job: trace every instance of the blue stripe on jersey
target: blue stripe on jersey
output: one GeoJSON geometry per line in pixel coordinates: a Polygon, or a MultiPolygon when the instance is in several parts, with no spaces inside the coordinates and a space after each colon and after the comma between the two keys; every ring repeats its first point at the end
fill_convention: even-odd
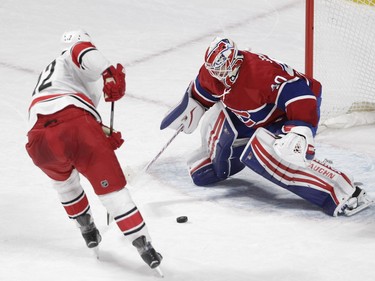
{"type": "Polygon", "coordinates": [[[284,111],[286,111],[286,105],[294,99],[298,100],[299,97],[303,99],[306,98],[310,98],[308,96],[315,99],[317,98],[315,96],[304,80],[300,79],[297,80],[297,81],[289,83],[288,82],[283,85],[283,86],[279,91],[278,97],[276,103],[278,108],[279,108],[284,111]],[[307,96],[305,97],[303,98],[303,96],[307,96]]]}
{"type": "Polygon", "coordinates": [[[204,100],[205,100],[208,102],[215,103],[219,101],[221,99],[213,97],[211,93],[207,91],[201,86],[199,80],[197,75],[197,77],[194,82],[195,86],[196,93],[204,100]]]}

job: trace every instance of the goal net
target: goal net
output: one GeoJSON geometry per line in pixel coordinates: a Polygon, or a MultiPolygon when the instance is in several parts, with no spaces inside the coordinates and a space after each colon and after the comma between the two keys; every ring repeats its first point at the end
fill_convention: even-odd
{"type": "Polygon", "coordinates": [[[331,127],[347,127],[362,124],[375,123],[375,0],[315,0],[314,4],[313,71],[313,76],[323,84],[323,97],[321,109],[321,123],[331,127]]]}

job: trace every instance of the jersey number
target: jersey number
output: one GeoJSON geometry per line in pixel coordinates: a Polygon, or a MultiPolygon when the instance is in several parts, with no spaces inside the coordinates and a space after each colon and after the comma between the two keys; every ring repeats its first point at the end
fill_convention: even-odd
{"type": "Polygon", "coordinates": [[[56,61],[57,60],[55,60],[51,62],[46,68],[39,76],[37,84],[34,90],[32,95],[35,95],[36,93],[41,91],[51,86],[53,82],[49,81],[55,69],[56,61]],[[43,80],[41,79],[44,77],[45,77],[43,80]]]}

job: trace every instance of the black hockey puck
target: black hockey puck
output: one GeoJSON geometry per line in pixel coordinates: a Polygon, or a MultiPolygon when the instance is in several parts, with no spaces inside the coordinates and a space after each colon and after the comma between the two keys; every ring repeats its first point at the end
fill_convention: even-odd
{"type": "Polygon", "coordinates": [[[186,216],[179,216],[181,217],[177,217],[176,221],[179,223],[184,223],[188,221],[188,217],[186,216]]]}

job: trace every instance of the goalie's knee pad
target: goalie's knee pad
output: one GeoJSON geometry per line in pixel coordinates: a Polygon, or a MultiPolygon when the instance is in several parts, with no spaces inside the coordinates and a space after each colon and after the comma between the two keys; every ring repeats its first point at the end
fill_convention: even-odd
{"type": "Polygon", "coordinates": [[[236,150],[233,146],[238,134],[236,129],[233,124],[224,107],[218,102],[206,115],[201,128],[202,146],[197,156],[193,156],[190,161],[189,167],[191,176],[195,184],[200,185],[205,185],[217,182],[225,179],[243,169],[244,165],[238,159],[240,153],[236,153],[236,150]]]}
{"type": "Polygon", "coordinates": [[[249,142],[241,156],[241,161],[251,169],[265,178],[282,187],[292,192],[310,202],[322,208],[324,212],[335,217],[342,206],[354,192],[355,188],[349,178],[344,174],[314,159],[308,167],[304,167],[289,163],[278,156],[273,147],[276,137],[267,130],[260,128],[255,133],[249,142]]]}
{"type": "Polygon", "coordinates": [[[213,184],[222,180],[222,179],[218,178],[213,167],[212,160],[209,158],[203,158],[189,166],[189,170],[191,178],[194,184],[198,186],[204,186],[208,185],[213,184]]]}
{"type": "Polygon", "coordinates": [[[224,174],[218,175],[212,162],[211,158],[202,158],[197,161],[189,166],[190,175],[195,185],[204,186],[216,183],[226,179],[227,177],[235,174],[242,170],[246,166],[237,158],[230,159],[230,169],[229,174],[224,174]]]}

